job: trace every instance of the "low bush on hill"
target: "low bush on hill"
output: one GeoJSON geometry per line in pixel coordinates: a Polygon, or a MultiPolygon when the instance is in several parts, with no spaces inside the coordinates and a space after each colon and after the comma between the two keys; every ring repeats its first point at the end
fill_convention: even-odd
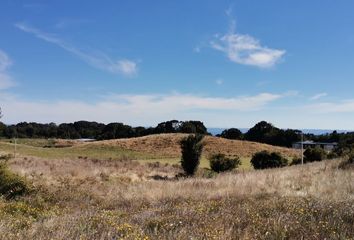
{"type": "Polygon", "coordinates": [[[327,158],[327,153],[323,149],[319,147],[314,147],[316,148],[309,148],[305,150],[304,155],[304,162],[306,163],[308,162],[321,161],[327,158]]]}
{"type": "Polygon", "coordinates": [[[296,157],[294,158],[293,158],[290,164],[292,166],[293,165],[297,165],[301,164],[302,160],[301,158],[296,157]]]}
{"type": "Polygon", "coordinates": [[[219,153],[220,154],[215,154],[211,156],[209,160],[210,162],[210,166],[212,170],[219,173],[220,172],[230,171],[238,167],[241,163],[240,159],[238,156],[231,158],[228,157],[223,154],[219,153]]]}
{"type": "Polygon", "coordinates": [[[11,171],[10,170],[7,165],[7,161],[9,157],[9,155],[4,156],[3,154],[1,157],[0,155],[0,195],[4,197],[6,199],[12,199],[18,196],[24,195],[25,194],[29,192],[29,185],[26,180],[22,177],[16,174],[11,171]]]}
{"type": "Polygon", "coordinates": [[[288,163],[287,159],[283,158],[279,153],[274,152],[270,153],[267,151],[262,151],[253,155],[251,162],[252,166],[256,169],[276,168],[281,167],[287,166],[288,163]]]}
{"type": "Polygon", "coordinates": [[[354,169],[354,153],[352,152],[347,158],[340,163],[339,168],[343,169],[347,169],[352,168],[354,169]]]}

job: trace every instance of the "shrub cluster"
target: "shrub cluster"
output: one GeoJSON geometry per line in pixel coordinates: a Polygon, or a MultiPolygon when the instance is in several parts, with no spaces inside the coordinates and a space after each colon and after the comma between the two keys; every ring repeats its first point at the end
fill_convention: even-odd
{"type": "Polygon", "coordinates": [[[259,169],[274,168],[287,166],[288,162],[288,160],[287,159],[282,157],[279,153],[274,152],[270,153],[267,151],[262,151],[255,154],[254,154],[251,160],[252,167],[253,166],[255,169],[259,169]]]}
{"type": "Polygon", "coordinates": [[[321,161],[327,158],[327,154],[326,153],[323,149],[319,147],[314,147],[316,148],[309,148],[305,150],[304,155],[304,162],[306,163],[308,162],[321,161]]]}
{"type": "Polygon", "coordinates": [[[349,154],[347,158],[343,161],[341,163],[339,166],[339,168],[344,169],[354,168],[354,154],[353,152],[349,154]]]}
{"type": "Polygon", "coordinates": [[[230,171],[238,167],[241,163],[240,158],[237,156],[233,158],[226,157],[224,154],[219,153],[219,154],[212,155],[209,160],[210,162],[210,166],[212,170],[219,173],[219,172],[230,171]]]}
{"type": "Polygon", "coordinates": [[[8,161],[12,156],[11,154],[3,154],[5,155],[0,155],[0,163],[8,161]]]}
{"type": "Polygon", "coordinates": [[[190,135],[187,137],[181,140],[180,144],[182,152],[181,163],[182,167],[186,174],[190,176],[195,174],[200,162],[200,159],[204,145],[203,146],[202,140],[204,136],[202,135],[197,134],[195,135],[190,135]]]}
{"type": "Polygon", "coordinates": [[[293,165],[297,165],[301,164],[302,160],[301,158],[296,157],[294,158],[293,158],[290,164],[292,166],[293,165]]]}
{"type": "MultiPolygon", "coordinates": [[[[313,148],[307,148],[304,153],[304,163],[314,162],[317,161],[321,161],[327,159],[335,159],[339,157],[339,154],[333,151],[329,153],[328,153],[323,149],[320,147],[317,147],[313,148]]],[[[301,164],[301,158],[294,158],[291,163],[291,165],[294,165],[301,164]]]]}
{"type": "Polygon", "coordinates": [[[6,161],[8,160],[9,156],[10,155],[2,155],[0,158],[0,195],[4,196],[7,199],[12,199],[18,196],[24,195],[25,194],[29,192],[29,186],[25,179],[9,170],[6,161]]]}

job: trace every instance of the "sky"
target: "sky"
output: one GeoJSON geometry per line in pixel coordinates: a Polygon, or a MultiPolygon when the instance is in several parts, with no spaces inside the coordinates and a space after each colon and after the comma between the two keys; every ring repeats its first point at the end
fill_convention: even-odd
{"type": "Polygon", "coordinates": [[[208,0],[104,1],[72,1],[68,0],[34,1],[2,0],[0,4],[0,106],[4,115],[1,120],[8,124],[23,122],[60,123],[82,120],[102,122],[121,122],[134,126],[154,126],[160,122],[174,119],[203,121],[206,126],[226,128],[232,127],[247,128],[262,120],[268,121],[281,128],[354,130],[354,0],[282,0],[208,0]]]}

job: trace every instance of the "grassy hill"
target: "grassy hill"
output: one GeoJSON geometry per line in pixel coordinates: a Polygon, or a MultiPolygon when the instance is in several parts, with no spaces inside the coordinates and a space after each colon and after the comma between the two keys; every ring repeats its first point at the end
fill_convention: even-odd
{"type": "MultiPolygon", "coordinates": [[[[189,134],[157,134],[142,137],[125,139],[109,140],[92,143],[88,143],[87,145],[106,146],[115,146],[134,151],[162,155],[166,157],[180,157],[180,149],[179,142],[189,134]]],[[[204,140],[205,146],[203,154],[207,156],[211,154],[220,152],[229,155],[237,155],[241,157],[250,157],[255,153],[262,150],[275,151],[289,157],[298,155],[298,152],[292,149],[274,146],[253,142],[236,140],[232,140],[210,136],[206,136],[204,140]]]]}
{"type": "MultiPolygon", "coordinates": [[[[56,140],[34,139],[18,139],[17,152],[23,156],[31,156],[49,159],[74,158],[92,158],[104,160],[111,159],[123,159],[135,160],[146,163],[152,163],[156,162],[172,164],[178,164],[180,160],[180,148],[179,143],[182,138],[187,136],[187,134],[157,134],[137,138],[121,139],[100,141],[84,143],[79,141],[58,139],[56,140]]],[[[299,154],[296,150],[247,141],[231,140],[211,136],[207,136],[204,140],[205,146],[201,163],[201,167],[209,167],[208,156],[214,153],[223,153],[230,156],[238,155],[241,159],[242,163],[241,168],[246,169],[250,168],[250,159],[253,154],[259,151],[265,150],[278,152],[287,157],[290,158],[299,154]]],[[[14,146],[13,140],[2,140],[0,143],[0,150],[7,152],[14,152],[14,146]]]]}

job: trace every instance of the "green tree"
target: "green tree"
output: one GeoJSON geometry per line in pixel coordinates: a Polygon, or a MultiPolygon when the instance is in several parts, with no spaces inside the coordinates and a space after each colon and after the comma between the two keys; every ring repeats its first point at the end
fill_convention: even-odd
{"type": "Polygon", "coordinates": [[[261,142],[264,143],[270,143],[273,136],[276,135],[279,130],[279,129],[275,127],[271,124],[265,121],[262,121],[258,123],[245,134],[245,139],[251,141],[261,142]]]}
{"type": "Polygon", "coordinates": [[[264,143],[279,146],[291,147],[293,143],[300,140],[300,136],[301,132],[298,130],[287,129],[287,130],[280,129],[267,122],[263,121],[262,121],[258,123],[246,133],[244,137],[246,140],[264,143]]]}
{"type": "Polygon", "coordinates": [[[204,125],[203,122],[199,121],[184,121],[186,122],[182,122],[181,127],[180,125],[179,131],[183,133],[203,134],[208,134],[207,129],[204,125]]]}
{"type": "Polygon", "coordinates": [[[229,128],[231,129],[227,129],[222,132],[219,136],[223,138],[230,139],[241,139],[243,138],[243,134],[242,133],[239,129],[235,128],[229,128]]]}
{"type": "Polygon", "coordinates": [[[182,153],[181,161],[181,165],[186,174],[190,176],[194,175],[199,165],[200,161],[201,153],[202,155],[203,145],[202,140],[204,136],[202,135],[197,134],[195,135],[190,135],[187,137],[181,140],[180,144],[182,153]]]}

